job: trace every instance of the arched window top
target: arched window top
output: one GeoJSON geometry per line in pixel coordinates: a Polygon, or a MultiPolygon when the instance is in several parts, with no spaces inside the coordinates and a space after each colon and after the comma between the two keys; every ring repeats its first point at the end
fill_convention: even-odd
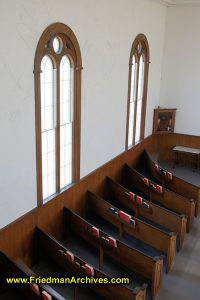
{"type": "Polygon", "coordinates": [[[145,61],[146,59],[146,63],[149,63],[150,58],[149,47],[148,41],[145,35],[143,34],[139,34],[135,39],[132,45],[131,51],[130,54],[130,64],[132,64],[132,61],[134,57],[137,61],[138,62],[141,56],[142,56],[145,61]]]}
{"type": "Polygon", "coordinates": [[[145,120],[146,110],[147,88],[148,77],[149,55],[149,47],[147,39],[144,34],[139,34],[135,39],[132,45],[130,54],[129,65],[129,72],[128,95],[127,117],[126,136],[126,149],[127,149],[144,138],[145,120]]]}
{"type": "MultiPolygon", "coordinates": [[[[43,56],[49,53],[51,48],[52,49],[53,49],[56,55],[54,56],[57,57],[62,57],[64,52],[66,53],[73,58],[73,60],[74,64],[77,69],[82,69],[82,61],[79,43],[75,35],[71,29],[66,25],[62,23],[55,23],[50,25],[49,25],[42,34],[39,40],[36,51],[35,55],[34,70],[36,72],[40,72],[40,68],[39,66],[43,56]]],[[[57,59],[55,58],[55,62],[57,59]]]]}
{"type": "Polygon", "coordinates": [[[38,206],[43,204],[78,180],[80,177],[80,124],[81,106],[80,102],[81,98],[81,78],[82,62],[79,44],[73,32],[67,25],[60,23],[56,23],[47,27],[43,33],[38,43],[36,51],[34,64],[35,86],[36,112],[36,133],[37,155],[37,175],[38,197],[38,206]]]}

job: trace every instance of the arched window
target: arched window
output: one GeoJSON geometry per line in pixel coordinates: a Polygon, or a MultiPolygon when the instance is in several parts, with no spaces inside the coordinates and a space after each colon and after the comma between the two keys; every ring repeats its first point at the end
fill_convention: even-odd
{"type": "Polygon", "coordinates": [[[126,149],[127,149],[137,143],[144,138],[145,122],[146,110],[147,88],[148,78],[149,56],[149,48],[148,43],[146,38],[143,34],[139,34],[136,38],[132,46],[131,51],[129,65],[128,101],[127,112],[127,118],[126,141],[126,149]]]}
{"type": "Polygon", "coordinates": [[[72,30],[67,26],[61,23],[57,23],[49,26],[43,33],[40,39],[36,50],[34,67],[35,83],[36,115],[36,135],[37,157],[37,173],[38,195],[38,205],[47,202],[54,195],[58,193],[80,178],[80,117],[81,77],[82,63],[80,50],[78,42],[72,30]]]}

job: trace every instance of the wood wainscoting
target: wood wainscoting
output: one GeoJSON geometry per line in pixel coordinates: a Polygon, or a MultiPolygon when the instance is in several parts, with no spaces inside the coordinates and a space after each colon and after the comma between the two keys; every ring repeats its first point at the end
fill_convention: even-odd
{"type": "MultiPolygon", "coordinates": [[[[126,162],[132,165],[136,164],[137,159],[144,149],[147,149],[149,153],[156,151],[155,144],[155,136],[151,135],[127,151],[121,154],[82,179],[77,183],[73,185],[62,193],[56,196],[55,198],[44,205],[36,208],[4,228],[0,230],[0,250],[7,254],[11,259],[15,260],[20,257],[24,262],[30,266],[32,264],[33,256],[32,246],[33,244],[33,235],[36,225],[46,232],[54,236],[55,238],[60,239],[62,224],[63,209],[65,206],[74,211],[79,213],[84,212],[86,191],[90,190],[95,193],[102,195],[104,187],[104,181],[106,176],[109,176],[116,180],[119,178],[123,164],[126,162]]],[[[13,199],[13,201],[17,201],[17,199],[13,199]]]]}
{"type": "MultiPolygon", "coordinates": [[[[63,221],[63,209],[65,206],[78,213],[84,213],[85,202],[86,198],[86,191],[89,190],[99,195],[103,195],[104,185],[104,181],[107,175],[118,182],[123,165],[126,163],[132,166],[136,165],[138,158],[145,148],[150,154],[157,151],[177,145],[200,148],[200,137],[179,134],[171,133],[173,134],[152,135],[143,140],[129,150],[124,152],[112,160],[85,177],[44,205],[36,208],[7,226],[0,230],[0,250],[7,254],[11,259],[15,260],[20,257],[24,262],[30,266],[32,263],[32,257],[33,253],[32,249],[33,241],[33,235],[34,231],[37,226],[46,232],[54,236],[55,238],[60,239],[60,235],[63,221]]],[[[13,199],[13,201],[17,201],[17,199],[13,199]]]]}
{"type": "Polygon", "coordinates": [[[164,161],[171,161],[174,159],[173,155],[172,148],[178,145],[179,146],[194,148],[199,148],[200,150],[200,136],[195,136],[183,134],[175,133],[170,133],[168,134],[154,135],[154,142],[156,139],[156,147],[157,151],[159,151],[161,156],[159,157],[164,161]]]}

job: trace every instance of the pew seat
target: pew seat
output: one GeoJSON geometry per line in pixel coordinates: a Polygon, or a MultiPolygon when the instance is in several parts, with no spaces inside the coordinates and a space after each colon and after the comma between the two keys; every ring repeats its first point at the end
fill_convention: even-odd
{"type": "Polygon", "coordinates": [[[132,186],[134,187],[136,186],[145,196],[145,198],[152,202],[176,213],[187,217],[187,231],[189,232],[193,223],[195,214],[195,204],[194,200],[185,197],[181,195],[167,189],[156,183],[142,174],[138,172],[138,171],[127,164],[125,164],[123,168],[122,183],[123,186],[132,191],[132,186]],[[149,180],[148,184],[145,184],[145,179],[149,180]]]}
{"type": "Polygon", "coordinates": [[[167,188],[170,190],[190,199],[194,199],[195,203],[195,216],[197,217],[199,213],[200,207],[200,189],[199,187],[180,178],[179,178],[169,171],[162,168],[156,163],[154,162],[148,154],[146,150],[145,150],[141,156],[141,162],[139,163],[141,168],[146,170],[154,180],[156,180],[162,184],[162,186],[167,188]]]}
{"type": "MultiPolygon", "coordinates": [[[[31,285],[27,284],[8,284],[6,280],[6,278],[29,278],[29,274],[28,274],[22,269],[6,255],[2,252],[0,252],[0,272],[1,276],[0,289],[0,298],[3,299],[24,299],[33,300],[42,299],[42,298],[41,294],[36,294],[32,289],[31,285]]],[[[57,300],[56,297],[52,300],[57,300]]],[[[58,300],[62,300],[63,299],[58,299],[58,300]]]]}
{"type": "MultiPolygon", "coordinates": [[[[163,256],[164,270],[166,270],[166,257],[165,253],[156,249],[136,238],[125,233],[124,233],[122,237],[121,241],[130,247],[135,249],[152,258],[153,258],[157,256],[163,256]]],[[[119,236],[119,232],[118,228],[100,216],[96,214],[92,214],[86,218],[87,221],[97,227],[111,236],[117,239],[119,236]]]]}
{"type": "MultiPolygon", "coordinates": [[[[118,201],[113,199],[114,198],[108,198],[110,199],[106,199],[109,203],[131,215],[133,215],[133,217],[136,217],[135,212],[131,209],[127,207],[128,206],[122,204],[122,203],[118,201]]],[[[166,233],[171,233],[171,230],[157,223],[146,218],[139,214],[137,217],[137,218],[146,223],[149,224],[154,227],[157,228],[162,231],[166,233]]]]}
{"type": "MultiPolygon", "coordinates": [[[[72,232],[68,235],[66,240],[62,240],[61,243],[62,244],[67,248],[74,254],[87,261],[89,264],[97,269],[99,268],[99,253],[98,249],[97,249],[91,245],[78,235],[77,235],[73,232],[72,232]]],[[[128,270],[112,259],[106,255],[104,255],[104,262],[103,271],[108,277],[113,278],[122,278],[122,277],[126,278],[130,278],[130,284],[125,286],[129,289],[133,291],[139,286],[141,286],[144,284],[144,280],[139,278],[138,274],[132,271],[132,272],[128,270]]],[[[147,299],[150,299],[150,290],[148,286],[147,291],[147,299]]]]}
{"type": "Polygon", "coordinates": [[[10,288],[1,292],[0,293],[0,300],[22,300],[29,299],[25,297],[18,289],[19,288],[13,287],[11,288],[10,288]]]}
{"type": "MultiPolygon", "coordinates": [[[[66,275],[69,273],[76,277],[85,277],[87,276],[97,278],[107,278],[109,282],[111,279],[110,275],[97,268],[93,265],[91,266],[87,260],[85,260],[86,255],[84,255],[84,258],[80,257],[80,251],[81,247],[77,250],[78,256],[71,252],[74,250],[63,245],[67,243],[64,240],[62,244],[52,236],[44,232],[38,228],[36,228],[36,243],[35,245],[39,250],[41,256],[41,254],[54,262],[66,275]]],[[[102,296],[107,299],[111,299],[122,300],[122,294],[124,300],[146,300],[146,292],[147,284],[143,284],[132,289],[128,286],[121,284],[117,285],[103,284],[86,284],[90,289],[102,297],[102,296]]],[[[70,237],[67,236],[67,241],[70,241],[70,237]]],[[[79,289],[79,285],[76,285],[77,289],[79,289]]],[[[95,295],[93,298],[96,299],[95,295]]],[[[75,239],[78,243],[77,239],[75,239]]]]}
{"type": "MultiPolygon", "coordinates": [[[[133,225],[129,222],[123,221],[119,215],[120,212],[125,213],[114,206],[100,197],[89,191],[88,192],[88,204],[87,202],[88,212],[86,218],[93,216],[93,223],[99,217],[109,223],[114,225],[118,229],[119,239],[123,240],[122,239],[127,236],[131,236],[131,240],[136,242],[136,246],[140,248],[143,244],[143,251],[149,251],[149,246],[156,251],[159,255],[163,253],[166,255],[166,268],[167,272],[171,269],[176,255],[176,235],[174,232],[170,232],[170,234],[164,232],[136,218],[133,220],[131,215],[128,215],[134,223],[133,225]],[[137,243],[139,239],[140,244],[137,243]]],[[[92,220],[89,221],[92,223],[92,220]]],[[[98,225],[101,226],[101,224],[98,225]]]]}
{"type": "MultiPolygon", "coordinates": [[[[50,277],[61,278],[66,278],[67,276],[71,277],[71,274],[66,275],[66,272],[63,272],[61,268],[50,259],[46,258],[44,258],[32,267],[32,270],[40,276],[46,278],[52,276],[50,277]]],[[[54,284],[50,286],[52,287],[52,288],[66,299],[70,300],[74,300],[74,285],[63,284],[59,285],[54,284]]],[[[86,286],[82,286],[80,285],[77,299],[89,300],[93,300],[94,298],[98,300],[102,299],[99,295],[95,293],[86,286]]]]}
{"type": "Polygon", "coordinates": [[[148,282],[151,289],[152,298],[155,299],[160,289],[162,280],[162,274],[163,260],[162,256],[156,256],[152,258],[146,255],[132,247],[130,247],[118,239],[114,238],[97,227],[93,226],[93,224],[87,221],[79,215],[64,207],[64,236],[68,237],[71,231],[71,234],[75,233],[77,235],[77,239],[80,237],[84,239],[88,243],[94,247],[98,250],[97,254],[99,257],[99,267],[101,270],[104,269],[104,257],[106,253],[108,259],[110,258],[132,272],[132,270],[137,278],[141,279],[141,282],[148,282]],[[123,260],[125,256],[127,259],[123,260]]]}

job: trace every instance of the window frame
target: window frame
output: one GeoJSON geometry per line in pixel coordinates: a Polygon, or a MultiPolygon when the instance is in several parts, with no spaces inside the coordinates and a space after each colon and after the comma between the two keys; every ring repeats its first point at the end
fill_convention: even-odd
{"type": "Polygon", "coordinates": [[[46,55],[50,56],[52,60],[55,60],[54,69],[56,65],[57,72],[56,81],[57,90],[56,88],[56,139],[55,143],[56,147],[56,193],[50,196],[46,199],[47,201],[53,198],[61,192],[70,187],[71,185],[67,186],[60,190],[60,71],[59,73],[60,65],[59,63],[65,54],[73,60],[74,74],[74,101],[73,105],[74,109],[73,145],[73,149],[72,153],[73,157],[73,167],[72,165],[73,173],[73,180],[72,184],[80,179],[80,151],[81,129],[81,81],[82,61],[79,43],[73,31],[66,25],[62,23],[55,23],[50,25],[45,29],[40,38],[35,52],[34,69],[35,97],[35,119],[36,141],[36,153],[37,187],[37,202],[38,206],[43,205],[42,176],[42,149],[41,126],[41,86],[40,79],[42,58],[46,55]],[[66,48],[62,53],[55,53],[52,59],[52,51],[44,47],[49,41],[52,45],[55,36],[64,36],[70,46],[70,50],[66,48]]]}
{"type": "Polygon", "coordinates": [[[143,55],[144,59],[144,74],[143,85],[142,106],[141,111],[140,134],[140,138],[139,142],[144,139],[145,126],[146,116],[147,92],[148,84],[148,76],[150,60],[149,46],[148,41],[145,35],[143,34],[139,34],[135,39],[132,45],[130,55],[129,64],[128,87],[127,113],[126,131],[125,150],[127,150],[131,148],[136,144],[135,140],[136,124],[137,106],[138,96],[138,91],[139,69],[139,64],[140,56],[143,55]],[[132,77],[132,64],[133,56],[135,56],[135,61],[137,64],[136,77],[135,94],[136,96],[134,110],[134,115],[133,136],[133,144],[130,146],[128,146],[129,130],[129,125],[130,105],[131,87],[132,77]],[[141,43],[143,47],[143,51],[138,56],[138,52],[137,48],[139,43],[141,43]]]}

